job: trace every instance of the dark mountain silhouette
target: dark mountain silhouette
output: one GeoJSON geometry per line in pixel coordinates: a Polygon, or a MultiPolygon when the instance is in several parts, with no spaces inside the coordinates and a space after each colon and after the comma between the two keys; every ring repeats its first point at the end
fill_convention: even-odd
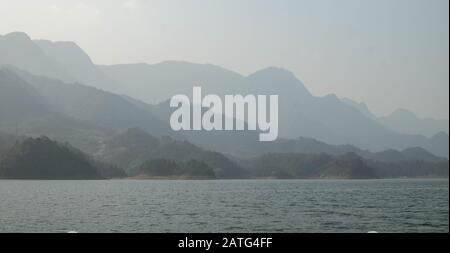
{"type": "Polygon", "coordinates": [[[9,150],[10,150],[17,141],[21,140],[21,137],[16,137],[16,136],[0,132],[0,159],[1,161],[1,157],[9,150]]]}
{"type": "Polygon", "coordinates": [[[92,179],[102,179],[101,174],[89,159],[81,152],[67,145],[63,145],[53,141],[44,136],[36,139],[29,138],[21,142],[16,143],[12,148],[3,155],[0,164],[0,178],[7,179],[40,179],[59,180],[92,179]]]}
{"type": "MultiPolygon", "coordinates": [[[[39,143],[49,143],[62,146],[78,154],[90,163],[102,178],[119,178],[127,176],[119,167],[128,165],[129,175],[145,178],[203,179],[224,178],[268,178],[298,178],[302,179],[317,178],[352,179],[393,178],[404,177],[448,177],[448,160],[437,158],[419,148],[408,149],[401,152],[389,150],[388,154],[361,153],[371,158],[364,158],[354,153],[346,153],[339,155],[322,154],[280,153],[270,153],[252,158],[243,158],[233,161],[221,154],[203,150],[187,142],[180,142],[167,138],[156,138],[138,129],[130,129],[124,133],[116,136],[101,148],[96,155],[102,162],[90,158],[66,144],[61,144],[51,141],[47,138],[41,138],[39,143]],[[167,166],[156,166],[158,160],[164,160],[173,164],[176,169],[172,169],[167,166]],[[115,166],[109,165],[109,163],[117,164],[115,166]]],[[[12,152],[14,146],[24,142],[24,138],[0,133],[0,164],[3,156],[8,161],[13,153],[17,155],[17,151],[12,152]]],[[[14,159],[35,164],[34,156],[26,155],[14,159]]],[[[46,156],[58,154],[59,151],[50,150],[46,156]]],[[[3,174],[2,178],[11,178],[3,174]]],[[[346,150],[353,150],[347,146],[346,150]]]]}

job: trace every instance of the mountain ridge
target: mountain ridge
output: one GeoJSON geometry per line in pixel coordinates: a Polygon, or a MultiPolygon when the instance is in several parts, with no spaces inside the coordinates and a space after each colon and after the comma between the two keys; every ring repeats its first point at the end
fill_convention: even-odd
{"type": "Polygon", "coordinates": [[[135,98],[149,104],[154,99],[164,101],[176,94],[191,94],[192,87],[202,85],[204,93],[212,93],[220,95],[231,94],[259,94],[272,93],[280,96],[280,137],[293,139],[302,136],[309,137],[335,145],[350,144],[374,151],[379,151],[392,148],[401,149],[417,146],[423,147],[437,155],[448,157],[448,139],[441,135],[435,135],[433,139],[420,135],[399,133],[382,124],[376,119],[372,119],[353,106],[333,96],[317,97],[312,95],[298,78],[290,72],[280,68],[270,67],[256,72],[248,76],[243,76],[239,74],[211,64],[194,64],[186,62],[167,61],[159,64],[141,64],[105,66],[94,65],[87,54],[80,48],[69,42],[57,42],[33,41],[25,34],[18,33],[0,37],[0,64],[10,64],[38,75],[49,76],[69,83],[77,81],[86,85],[93,86],[103,90],[135,98]],[[35,53],[34,57],[23,58],[10,56],[22,56],[28,47],[35,53]],[[42,63],[48,62],[49,69],[38,69],[42,63]],[[11,38],[20,41],[19,46],[15,48],[15,43],[10,43],[11,38]],[[57,62],[77,62],[71,67],[57,62]],[[75,56],[66,49],[67,45],[76,52],[75,56]],[[66,75],[66,71],[70,72],[68,76],[76,76],[75,81],[71,78],[62,76],[66,75]],[[78,67],[77,57],[83,58],[84,54],[84,59],[78,67]],[[63,54],[55,53],[59,51],[62,45],[63,54]],[[57,60],[62,56],[64,60],[57,60]]]}
{"type": "Polygon", "coordinates": [[[432,137],[441,132],[445,132],[448,136],[449,130],[449,120],[440,120],[428,118],[420,118],[414,113],[406,109],[398,109],[388,115],[379,118],[380,122],[386,126],[391,128],[398,132],[413,134],[420,134],[428,137],[432,137]]]}

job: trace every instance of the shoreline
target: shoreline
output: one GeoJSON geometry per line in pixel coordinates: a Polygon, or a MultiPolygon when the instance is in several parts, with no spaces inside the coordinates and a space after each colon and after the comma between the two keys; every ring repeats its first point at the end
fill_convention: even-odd
{"type": "Polygon", "coordinates": [[[403,180],[436,180],[449,181],[450,178],[438,177],[407,178],[404,177],[400,178],[375,178],[363,179],[341,178],[293,178],[289,179],[267,178],[240,178],[230,179],[208,178],[195,178],[173,177],[127,177],[123,178],[96,179],[16,179],[0,178],[0,181],[126,181],[124,180],[133,181],[370,181],[403,180]]]}

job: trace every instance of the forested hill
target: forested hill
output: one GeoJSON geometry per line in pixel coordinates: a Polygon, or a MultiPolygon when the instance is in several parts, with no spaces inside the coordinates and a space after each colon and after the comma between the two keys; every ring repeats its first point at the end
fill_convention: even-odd
{"type": "Polygon", "coordinates": [[[34,179],[57,180],[102,179],[101,170],[105,170],[99,166],[87,156],[80,151],[73,148],[71,146],[53,141],[46,137],[28,138],[22,141],[18,141],[11,149],[4,153],[0,161],[0,178],[7,179],[34,179]]]}

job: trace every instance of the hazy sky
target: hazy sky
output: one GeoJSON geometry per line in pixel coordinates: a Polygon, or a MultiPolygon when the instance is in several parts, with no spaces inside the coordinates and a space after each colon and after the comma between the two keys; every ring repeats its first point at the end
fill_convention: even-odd
{"type": "Polygon", "coordinates": [[[0,34],[16,31],[24,31],[34,38],[75,41],[88,53],[96,64],[109,64],[142,62],[155,63],[166,60],[181,60],[202,63],[213,63],[246,75],[267,66],[280,66],[293,71],[316,96],[334,93],[341,97],[348,97],[358,101],[365,101],[373,112],[379,115],[386,114],[397,108],[411,109],[421,116],[440,118],[449,118],[449,0],[145,0],[42,0],[38,1],[18,0],[0,0],[0,34]]]}

